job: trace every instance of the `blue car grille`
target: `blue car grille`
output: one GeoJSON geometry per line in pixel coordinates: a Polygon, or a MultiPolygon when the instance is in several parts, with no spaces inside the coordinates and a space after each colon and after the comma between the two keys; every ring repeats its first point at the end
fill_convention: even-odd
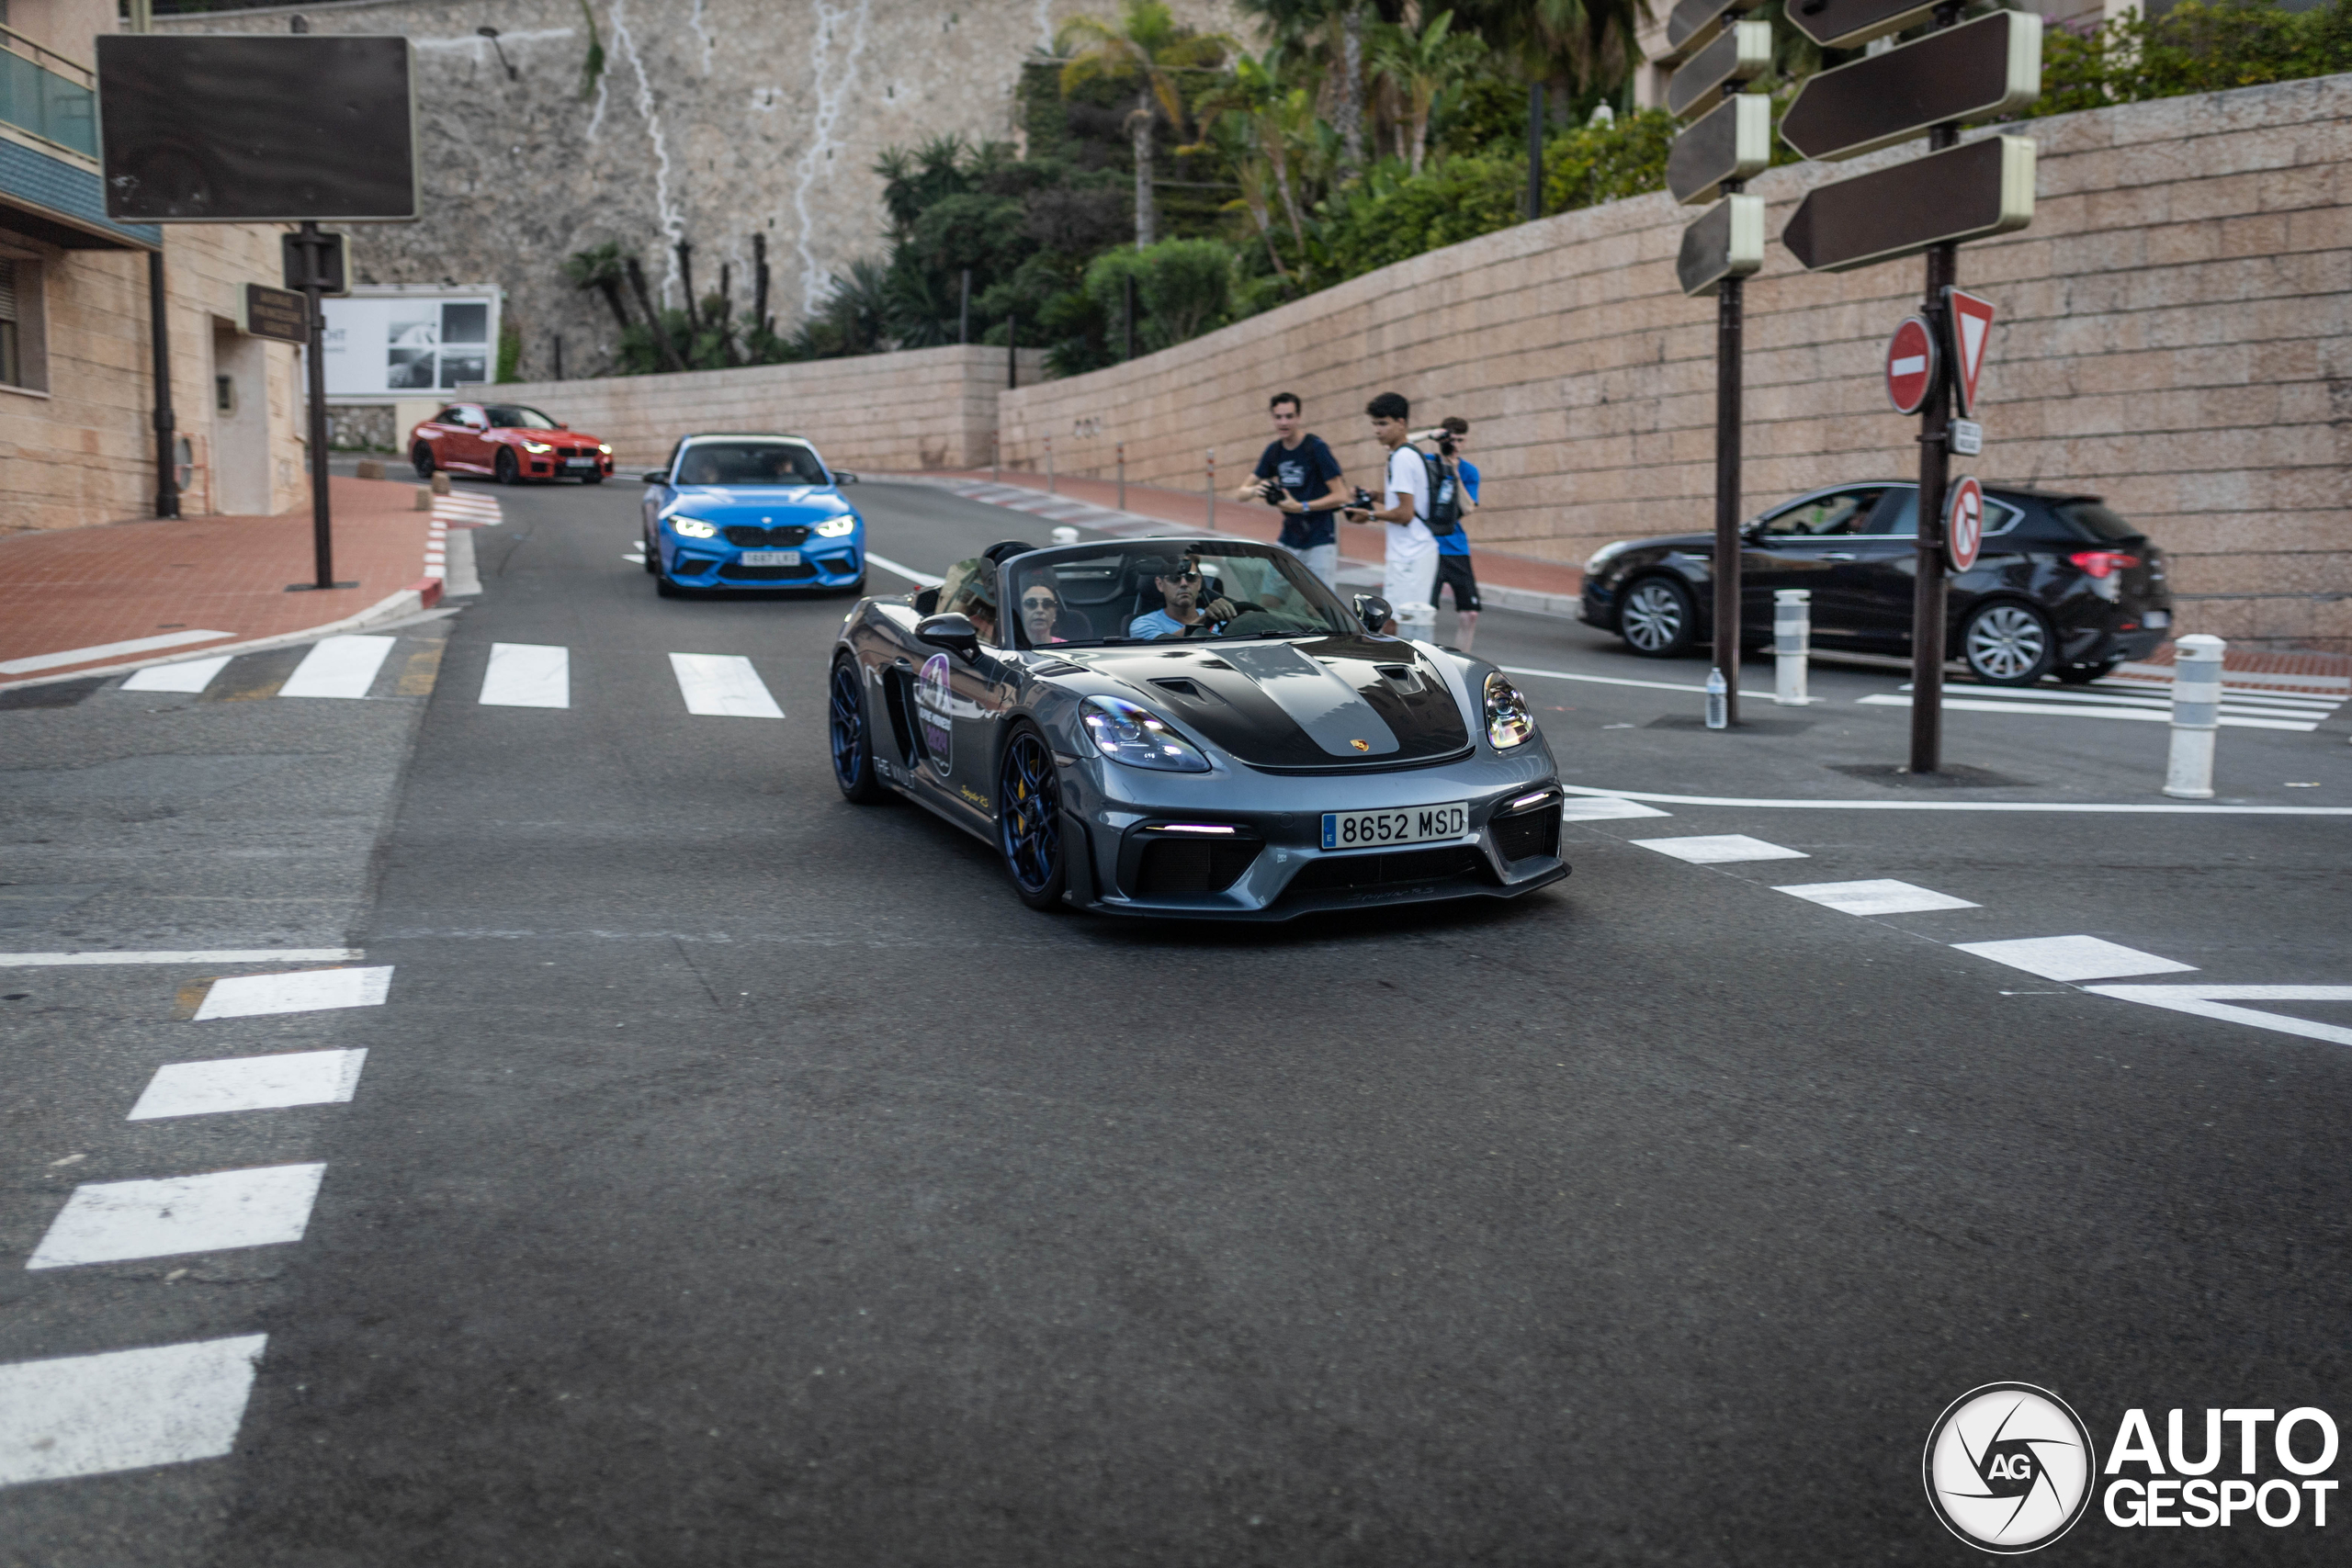
{"type": "Polygon", "coordinates": [[[818,567],[805,562],[796,566],[747,566],[740,564],[729,564],[724,568],[723,575],[730,580],[752,581],[767,581],[805,580],[818,576],[818,567]]]}
{"type": "Polygon", "coordinates": [[[760,547],[773,546],[797,546],[809,536],[810,529],[804,525],[782,525],[770,528],[758,525],[741,525],[724,527],[723,536],[730,545],[740,547],[760,547]]]}

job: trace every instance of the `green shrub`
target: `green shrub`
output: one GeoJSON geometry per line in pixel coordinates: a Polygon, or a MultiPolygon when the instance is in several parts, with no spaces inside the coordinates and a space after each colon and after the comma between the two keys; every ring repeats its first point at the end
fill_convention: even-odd
{"type": "Polygon", "coordinates": [[[2045,35],[2042,95],[2028,118],[2201,92],[2209,92],[2352,71],[2352,0],[2342,0],[2302,13],[2285,11],[2271,0],[2185,0],[2154,21],[2138,12],[2117,18],[2086,34],[2054,27],[2045,35]]]}

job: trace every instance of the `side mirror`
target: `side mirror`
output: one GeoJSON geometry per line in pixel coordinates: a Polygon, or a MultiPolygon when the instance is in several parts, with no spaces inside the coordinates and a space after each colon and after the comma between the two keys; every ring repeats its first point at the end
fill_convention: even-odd
{"type": "Polygon", "coordinates": [[[832,471],[832,477],[836,485],[846,484],[853,484],[860,482],[860,476],[853,471],[836,469],[832,471]]]}
{"type": "Polygon", "coordinates": [[[1368,630],[1377,633],[1393,618],[1393,607],[1383,598],[1377,595],[1361,594],[1354,597],[1353,605],[1356,613],[1368,630]]]}
{"type": "Polygon", "coordinates": [[[665,468],[645,472],[641,477],[642,482],[654,485],[665,484],[669,482],[669,472],[665,468]]]}
{"type": "Polygon", "coordinates": [[[978,630],[965,615],[952,613],[931,616],[918,623],[914,632],[917,639],[926,644],[947,649],[968,662],[977,660],[979,645],[978,630]]]}

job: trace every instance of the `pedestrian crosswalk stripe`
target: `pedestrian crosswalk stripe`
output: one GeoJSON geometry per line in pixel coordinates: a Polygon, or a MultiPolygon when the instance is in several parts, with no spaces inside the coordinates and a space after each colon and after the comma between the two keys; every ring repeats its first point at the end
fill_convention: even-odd
{"type": "Polygon", "coordinates": [[[234,655],[220,655],[209,658],[149,667],[135,672],[124,682],[122,689],[128,691],[199,694],[234,659],[234,655]]]}
{"type": "Polygon", "coordinates": [[[914,582],[920,587],[936,587],[944,580],[937,576],[919,571],[898,562],[868,551],[866,558],[870,565],[879,567],[895,575],[914,582]]]}
{"type": "Polygon", "coordinates": [[[1743,834],[1694,836],[1628,840],[1632,843],[1693,863],[1727,863],[1792,858],[1810,858],[1805,852],[1792,850],[1743,834]]]}
{"type": "Polygon", "coordinates": [[[1850,882],[1781,886],[1774,889],[1842,912],[1864,917],[1982,907],[1971,901],[1892,879],[1874,879],[1850,882]]]}
{"type": "Polygon", "coordinates": [[[322,639],[300,662],[277,693],[281,697],[365,699],[378,671],[398,638],[387,636],[337,636],[322,639]]]}
{"type": "Polygon", "coordinates": [[[197,1176],[78,1186],[27,1263],[34,1270],[292,1243],[302,1238],[326,1166],[322,1162],[214,1172],[197,1176]]]}
{"type": "Polygon", "coordinates": [[[353,1097],[368,1054],[364,1048],[289,1053],[166,1065],[158,1069],[125,1120],[141,1121],[349,1101],[353,1097]]]}
{"type": "Polygon", "coordinates": [[[1957,950],[2001,963],[2052,980],[2065,982],[2195,970],[2196,966],[2166,959],[2092,936],[2080,934],[2036,939],[2018,939],[1954,944],[1957,950]]]}
{"type": "Polygon", "coordinates": [[[783,714],[748,659],[742,656],[672,653],[668,654],[679,689],[689,713],[701,716],[782,719],[783,714]]]}
{"type": "MultiPolygon", "coordinates": [[[[1946,710],[2019,715],[2040,717],[2114,719],[2169,723],[2169,708],[2109,705],[2062,706],[2021,701],[1988,701],[1945,696],[1940,705],[1946,710]]],[[[2248,714],[2224,703],[2215,721],[2224,727],[2308,732],[2316,729],[2318,719],[2290,719],[2248,714]]],[[[1909,694],[1876,694],[1858,699],[1860,705],[1912,706],[1909,694]]]]}
{"type": "Polygon", "coordinates": [[[386,1001],[393,965],[304,971],[220,978],[213,983],[193,1017],[196,1021],[238,1017],[275,1015],[381,1005],[386,1001]]]}
{"type": "Polygon", "coordinates": [[[267,1336],[254,1335],[0,1365],[0,1486],[51,1481],[223,1457],[232,1451],[267,1336]]]}
{"type": "Polygon", "coordinates": [[[1606,796],[1569,796],[1563,800],[1564,819],[1577,821],[1670,817],[1670,813],[1630,800],[1606,796]]]}
{"type": "Polygon", "coordinates": [[[569,652],[566,647],[493,642],[478,701],[484,705],[562,708],[570,707],[569,652]]]}

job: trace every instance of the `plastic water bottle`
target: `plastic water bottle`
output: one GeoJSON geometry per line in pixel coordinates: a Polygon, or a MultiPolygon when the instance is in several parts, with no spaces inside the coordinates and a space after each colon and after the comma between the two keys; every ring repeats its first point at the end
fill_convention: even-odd
{"type": "Polygon", "coordinates": [[[1711,669],[1706,683],[1706,728],[1713,729],[1727,728],[1727,683],[1721,668],[1711,669]]]}

